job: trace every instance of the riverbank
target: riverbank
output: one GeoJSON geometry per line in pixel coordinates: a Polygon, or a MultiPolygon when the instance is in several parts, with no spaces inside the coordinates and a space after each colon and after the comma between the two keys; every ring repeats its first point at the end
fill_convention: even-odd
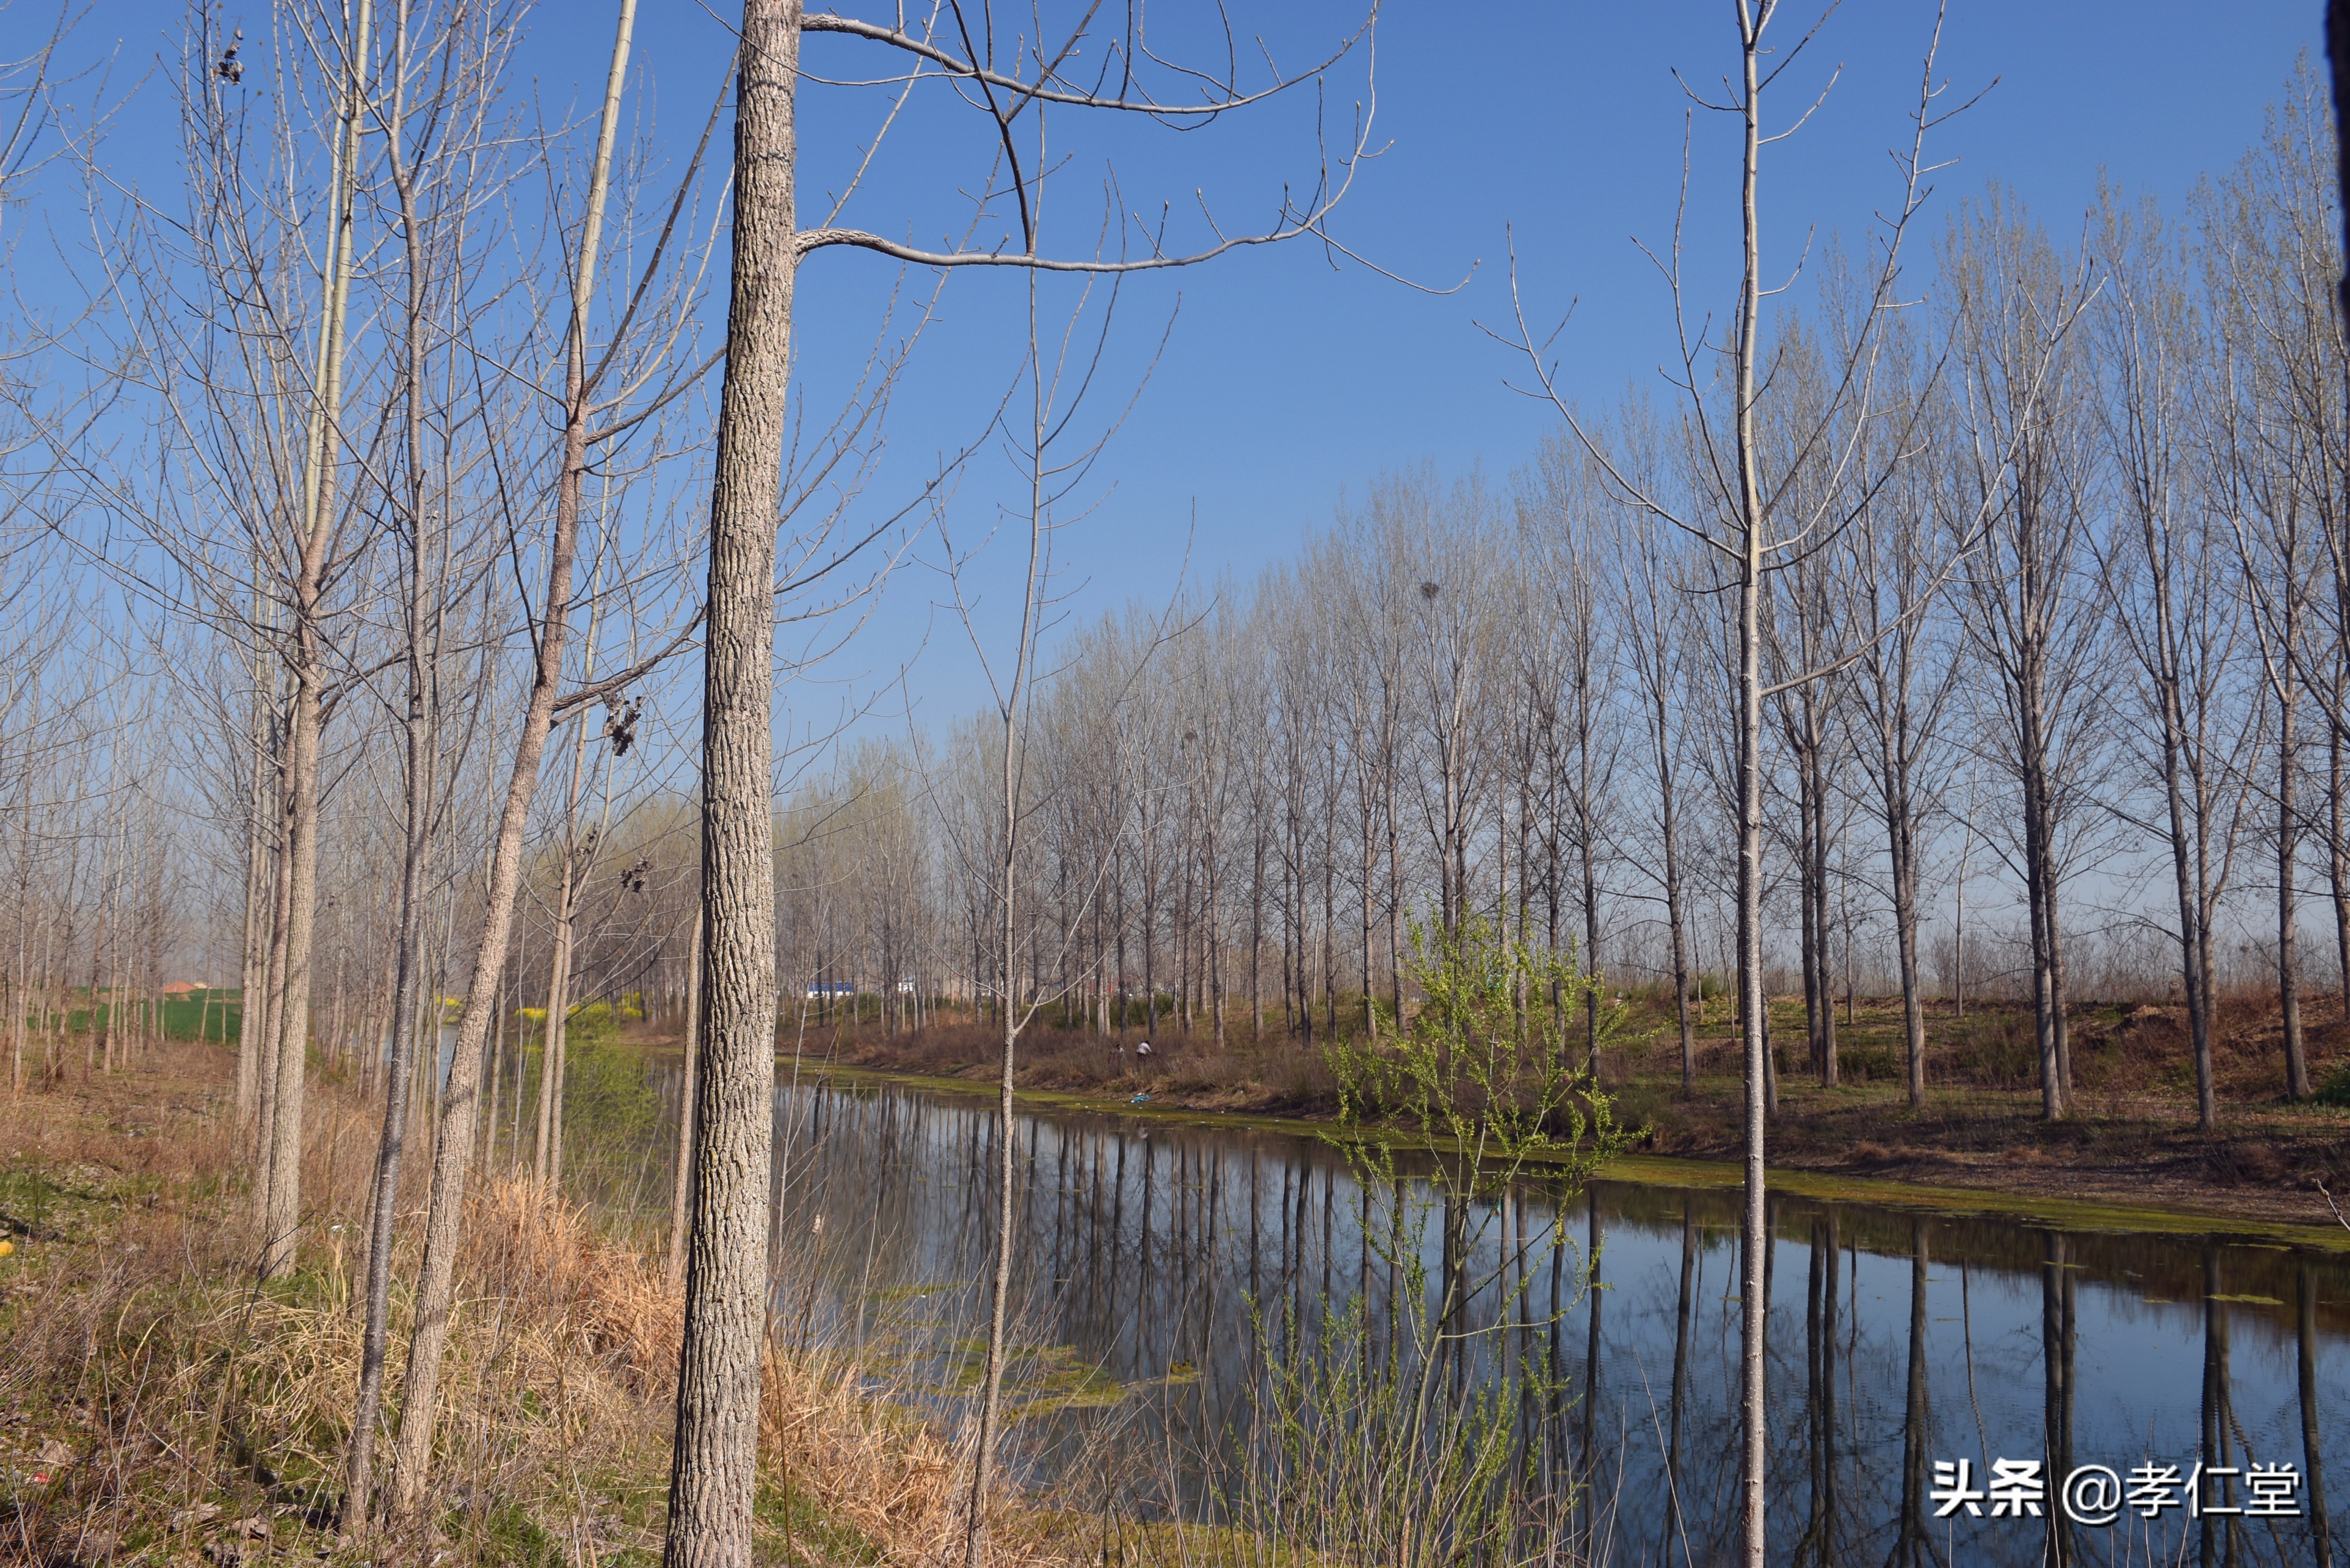
{"type": "MultiPolygon", "coordinates": [[[[657,1258],[593,1210],[543,1201],[522,1181],[495,1176],[481,1184],[460,1269],[432,1503],[424,1521],[371,1542],[337,1537],[334,1525],[359,1348],[357,1221],[381,1112],[330,1083],[313,1083],[304,1177],[311,1205],[299,1269],[287,1280],[255,1286],[244,1181],[229,1114],[229,1054],[216,1046],[169,1041],[116,1074],[92,1073],[0,1105],[0,1560],[47,1563],[249,1564],[264,1559],[463,1563],[654,1563],[660,1555],[682,1295],[657,1258]]],[[[937,1562],[955,1536],[957,1450],[899,1407],[864,1397],[856,1369],[774,1355],[765,1371],[758,1547],[761,1562],[937,1562]]],[[[997,1560],[1019,1564],[1063,1561],[1052,1516],[1023,1514],[995,1527],[997,1560]]],[[[388,1407],[395,1409],[407,1304],[396,1296],[388,1407]]],[[[403,1249],[394,1276],[412,1274],[414,1259],[403,1249]]]]}
{"type": "MultiPolygon", "coordinates": [[[[2350,1195],[2350,1106],[2287,1103],[2262,1089],[2272,1057],[2257,1010],[2243,1010],[2221,1047],[2222,1117],[2215,1133],[2196,1130],[2192,1096],[2178,1084],[2175,1020],[2158,1008],[2085,1008],[2075,1023],[2075,1113],[2051,1125],[2030,1083],[1997,1083],[2016,1019],[1978,1005],[1967,1019],[1935,1018],[1928,1054],[1936,1070],[1925,1110],[1914,1113],[1885,1064],[1884,1035],[1898,1011],[1863,1001],[1844,1034],[1852,1068],[1834,1089],[1783,1070],[1780,1109],[1770,1124],[1770,1162],[1787,1189],[1974,1211],[2043,1214],[2054,1222],[2187,1232],[2344,1237],[2318,1186],[2350,1195]]],[[[1272,1034],[1257,1042],[1229,1027],[1225,1044],[1165,1029],[1146,1058],[1118,1040],[1041,1027],[1024,1039],[1016,1083],[1022,1094],[1089,1109],[1191,1116],[1316,1130],[1335,1116],[1336,1095],[1316,1048],[1272,1034]]],[[[1634,1154],[1609,1174],[1632,1180],[1648,1161],[1661,1162],[1656,1179],[1689,1184],[1739,1180],[1742,1089],[1730,1044],[1716,1036],[1702,1044],[1693,1092],[1679,1084],[1677,1039],[1667,1039],[1655,1008],[1628,1003],[1602,1054],[1602,1081],[1617,1097],[1618,1121],[1648,1129],[1634,1154]]],[[[993,1093],[998,1048],[986,1028],[963,1023],[890,1035],[872,1027],[809,1033],[799,1047],[804,1060],[993,1093]]],[[[2320,1083],[2350,1065],[2350,1030],[2336,1021],[2309,1032],[2320,1083]]],[[[1773,1005],[1774,1038],[1802,1042],[1800,1002],[1773,1005]]]]}

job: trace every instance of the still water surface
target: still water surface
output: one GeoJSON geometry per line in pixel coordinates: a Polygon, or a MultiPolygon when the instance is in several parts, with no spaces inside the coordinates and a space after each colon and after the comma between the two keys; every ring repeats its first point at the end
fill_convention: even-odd
{"type": "MultiPolygon", "coordinates": [[[[1941,1215],[1791,1197],[1774,1201],[1769,1323],[1773,1560],[1794,1563],[2330,1564],[2343,1557],[2325,1516],[2350,1487],[2350,1257],[2314,1248],[2062,1230],[2007,1219],[1941,1215]],[[1937,1519],[1937,1465],[1965,1460],[1980,1490],[2000,1459],[2040,1461],[2054,1477],[2103,1464],[2127,1488],[2138,1466],[2158,1467],[2140,1500],[2106,1527],[2069,1524],[2052,1490],[2039,1516],[1995,1517],[1991,1500],[1937,1519]],[[2197,1467],[2290,1466],[2296,1514],[2188,1512],[2184,1495],[2197,1467]]],[[[1030,1484],[1211,1516],[1253,1391],[1284,1343],[1311,1356],[1319,1327],[1355,1303],[1392,1332],[1407,1288],[1345,1155],[1310,1136],[1052,1111],[1018,1117],[1014,1453],[1030,1484]]],[[[1555,1368],[1559,1387],[1521,1412],[1540,1440],[1593,1481],[1585,1551],[1613,1563],[1730,1562],[1737,1536],[1738,1193],[1604,1181],[1563,1199],[1533,1181],[1481,1208],[1479,1276],[1498,1276],[1468,1314],[1483,1327],[1460,1376],[1487,1376],[1511,1357],[1555,1368]]],[[[975,1384],[992,1251],[993,1107],[986,1101],[884,1085],[803,1082],[778,1087],[779,1231],[815,1270],[778,1286],[784,1331],[858,1353],[882,1386],[959,1414],[975,1384]]],[[[2203,1482],[2210,1504],[2258,1508],[2240,1476],[2203,1482]]]]}

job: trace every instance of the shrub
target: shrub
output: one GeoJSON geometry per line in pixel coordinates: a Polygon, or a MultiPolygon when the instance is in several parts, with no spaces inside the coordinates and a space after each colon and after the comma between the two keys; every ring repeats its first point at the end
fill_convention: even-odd
{"type": "Polygon", "coordinates": [[[2006,1010],[1994,1013],[1979,1013],[1969,1018],[1953,1042],[1950,1058],[1956,1075],[1965,1081],[1991,1087],[2026,1087],[2038,1081],[2038,1049],[2031,1013],[2006,1010]]]}
{"type": "Polygon", "coordinates": [[[1839,1075],[1858,1083],[1896,1079],[1900,1074],[1899,1061],[1893,1047],[1887,1045],[1840,1045],[1838,1053],[1839,1075]]]}

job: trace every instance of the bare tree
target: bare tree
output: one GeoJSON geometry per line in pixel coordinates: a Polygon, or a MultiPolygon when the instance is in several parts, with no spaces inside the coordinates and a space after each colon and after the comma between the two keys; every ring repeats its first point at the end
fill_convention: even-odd
{"type": "Polygon", "coordinates": [[[328,16],[293,4],[273,11],[273,93],[257,95],[263,136],[249,137],[255,101],[218,63],[230,45],[201,16],[186,35],[176,86],[189,214],[178,222],[135,200],[112,213],[101,170],[90,164],[91,202],[109,232],[102,291],[119,307],[106,321],[121,341],[99,345],[120,396],[136,388],[154,396],[156,446],[131,463],[68,426],[51,429],[47,452],[79,482],[86,514],[124,523],[150,548],[133,555],[92,550],[130,598],[230,630],[244,642],[269,712],[254,722],[263,748],[250,850],[273,867],[248,884],[270,907],[250,928],[268,943],[253,949],[240,1098],[257,1122],[255,1194],[264,1275],[275,1277],[293,1267],[301,1218],[299,1156],[317,938],[325,760],[330,721],[356,688],[353,651],[370,540],[355,524],[373,445],[344,421],[348,391],[372,375],[351,361],[347,327],[358,261],[355,214],[369,175],[362,135],[371,65],[371,5],[365,1],[328,16]],[[321,184],[307,156],[314,143],[328,166],[321,184]],[[191,331],[189,299],[207,306],[191,331]],[[151,485],[152,462],[175,482],[151,485]]]}
{"type": "Polygon", "coordinates": [[[1653,867],[1664,908],[1674,992],[1680,1080],[1684,1094],[1695,1089],[1697,1006],[1690,922],[1682,850],[1684,745],[1688,662],[1692,653],[1683,607],[1687,587],[1679,575],[1687,569],[1652,514],[1636,508],[1626,511],[1618,547],[1619,593],[1627,607],[1625,638],[1652,773],[1658,857],[1653,867]]]}
{"type": "Polygon", "coordinates": [[[586,483],[594,458],[691,389],[697,372],[677,367],[674,355],[691,319],[691,276],[659,288],[680,239],[675,226],[699,168],[700,153],[690,162],[611,337],[598,351],[590,337],[613,161],[634,20],[634,0],[621,1],[584,206],[568,255],[567,307],[551,317],[560,323],[561,391],[548,395],[563,413],[540,592],[527,617],[532,656],[527,701],[518,724],[487,861],[483,914],[441,1106],[394,1468],[393,1511],[411,1516],[423,1501],[431,1460],[441,1362],[445,1350],[467,1188],[476,1145],[484,1057],[514,928],[516,896],[524,877],[524,839],[549,734],[561,717],[631,687],[685,641],[694,619],[618,669],[588,672],[583,682],[565,691],[586,483]]]}
{"type": "Polygon", "coordinates": [[[1745,1078],[1745,1248],[1742,1287],[1742,1561],[1760,1568],[1767,1550],[1764,1258],[1769,1249],[1764,1186],[1764,1135],[1770,1064],[1765,1033],[1761,915],[1763,888],[1762,706],[1770,697],[1807,685],[1827,671],[1800,669],[1770,684],[1763,678],[1765,574],[1831,545],[1852,518],[1852,495],[1844,482],[1855,461],[1860,431],[1886,411],[1877,407],[1878,324],[1898,304],[1903,242],[1929,192],[1925,137],[1952,111],[1937,111],[1933,70],[1940,21],[1925,56],[1908,143],[1895,154],[1903,197],[1879,222],[1856,337],[1824,379],[1828,389],[1810,423],[1788,445],[1792,462],[1766,469],[1762,439],[1764,289],[1760,223],[1762,149],[1800,129],[1808,109],[1783,130],[1765,135],[1762,98],[1816,36],[1825,15],[1780,58],[1764,41],[1779,14],[1779,0],[1738,0],[1739,72],[1719,101],[1691,96],[1701,108],[1731,116],[1741,130],[1742,276],[1726,337],[1716,339],[1710,319],[1695,313],[1681,286],[1679,236],[1661,265],[1671,287],[1680,344],[1673,384],[1686,402],[1691,442],[1701,455],[1700,489],[1690,504],[1658,492],[1604,451],[1561,393],[1545,354],[1552,337],[1537,339],[1520,307],[1508,342],[1524,355],[1539,394],[1555,404],[1626,502],[1680,527],[1704,547],[1736,595],[1738,944],[1745,1078]]]}
{"type": "Polygon", "coordinates": [[[2299,1098],[2311,1091],[2300,1006],[2298,911],[2301,844],[2313,836],[2324,846],[2333,899],[2337,975],[2350,978],[2350,846],[2345,846],[2344,760],[2350,583],[2350,471],[2345,468],[2335,205],[2334,140],[2314,70],[2297,70],[2260,144],[2239,167],[2201,194],[2197,251],[2218,349],[2199,385],[2210,483],[2225,499],[2275,722],[2273,790],[2276,811],[2278,974],[2288,1094],[2299,1098]],[[2317,800],[2303,794],[2306,739],[2300,725],[2302,695],[2311,696],[2326,746],[2326,769],[2317,800]]]}
{"type": "MultiPolygon", "coordinates": [[[[1239,247],[1317,234],[1347,188],[1365,145],[1358,134],[1336,178],[1326,178],[1302,206],[1284,202],[1270,227],[1174,254],[1144,227],[1144,255],[1056,259],[1039,249],[1036,214],[1045,164],[1030,161],[1021,119],[1041,131],[1046,106],[1139,113],[1179,123],[1226,112],[1319,75],[1325,66],[1251,93],[1186,72],[1187,88],[1211,83],[1205,101],[1177,103],[1151,97],[1133,73],[1151,56],[1139,30],[1110,52],[1123,76],[1117,87],[1076,63],[1090,11],[1057,39],[999,27],[988,9],[951,0],[919,28],[802,11],[795,0],[745,0],[737,99],[735,296],[730,310],[730,359],[719,436],[722,457],[745,466],[731,476],[722,463],[717,514],[743,509],[713,530],[704,787],[707,801],[748,784],[714,767],[718,752],[759,749],[773,672],[750,662],[755,633],[718,605],[722,552],[733,616],[751,614],[743,572],[763,560],[749,539],[754,511],[771,509],[770,492],[744,489],[765,466],[765,420],[774,419],[779,444],[790,329],[790,272],[807,255],[832,245],[868,249],[912,265],[1118,274],[1190,265],[1239,247]],[[843,35],[894,50],[907,60],[906,92],[926,75],[954,85],[984,115],[1015,230],[1005,245],[943,251],[910,245],[837,222],[846,194],[817,227],[798,228],[792,169],[800,33],[843,35]],[[754,348],[774,358],[755,372],[741,357],[754,348]],[[721,681],[722,640],[734,669],[721,681]]],[[[719,870],[748,848],[717,847],[730,834],[749,832],[713,805],[704,816],[707,981],[694,1237],[689,1249],[687,1336],[666,1561],[673,1565],[733,1559],[747,1549],[756,1399],[757,1280],[764,1280],[764,1248],[720,1258],[765,1192],[765,1158],[750,1147],[765,1137],[766,1103],[747,1094],[772,1075],[765,1031],[772,1027],[773,882],[735,870],[725,887],[719,870]],[[749,962],[759,952],[771,961],[764,973],[749,962]]],[[[984,1555],[983,1501],[1002,1358],[992,1355],[965,1550],[974,1565],[984,1555]]],[[[1008,1162],[1012,1055],[1018,1036],[1008,948],[1003,955],[1004,1050],[1002,1119],[1008,1162]]],[[[1006,725],[1016,727],[1027,680],[1025,642],[1003,689],[1006,725]]],[[[999,892],[1003,931],[1012,930],[1013,883],[1008,874],[999,892]]],[[[1008,1163],[1001,1202],[1007,1250],[1012,1200],[1008,1163]]],[[[998,1282],[993,1341],[1001,1342],[1004,1292],[998,1282]]],[[[1003,764],[1009,791],[1019,765],[1008,748],[1003,764]]]]}
{"type": "MultiPolygon", "coordinates": [[[[1830,867],[1834,851],[1832,762],[1850,750],[1842,728],[1843,667],[1848,663],[1842,584],[1833,577],[1839,556],[1834,548],[1797,550],[1771,580],[1772,599],[1762,618],[1773,676],[1824,670],[1818,679],[1788,682],[1774,701],[1780,733],[1793,772],[1796,825],[1794,834],[1780,833],[1794,859],[1799,911],[1799,948],[1809,1058],[1824,1086],[1834,1087],[1838,1079],[1836,1026],[1832,999],[1830,867]]],[[[1840,441],[1824,447],[1814,432],[1834,427],[1823,418],[1822,348],[1810,331],[1792,325],[1782,339],[1771,379],[1784,389],[1762,426],[1771,470],[1781,474],[1792,512],[1823,515],[1844,502],[1821,492],[1831,481],[1827,458],[1850,457],[1848,483],[1864,506],[1872,490],[1866,469],[1866,438],[1847,452],[1840,441]]],[[[1885,390],[1898,400],[1904,389],[1892,383],[1885,390]]]]}
{"type": "Polygon", "coordinates": [[[309,413],[290,587],[291,622],[285,646],[291,689],[286,756],[286,924],[263,1069],[275,1076],[274,1110],[265,1132],[267,1152],[262,1274],[272,1278],[293,1269],[300,1215],[299,1186],[318,861],[320,767],[333,656],[322,621],[330,565],[340,537],[338,472],[346,439],[341,421],[349,295],[356,266],[354,216],[370,54],[371,0],[357,0],[335,64],[340,103],[328,201],[328,233],[316,396],[309,413]]]}
{"type": "Polygon", "coordinates": [[[1445,930],[1455,930],[1470,912],[1470,861],[1491,758],[1489,726],[1495,691],[1506,689],[1494,606],[1482,589],[1494,570],[1497,546],[1485,515],[1490,503],[1481,482],[1472,478],[1444,497],[1430,474],[1419,483],[1412,498],[1426,510],[1423,537],[1409,560],[1407,581],[1418,577],[1418,595],[1409,602],[1411,643],[1406,656],[1413,684],[1421,814],[1439,873],[1439,913],[1445,930]]]}
{"type": "Polygon", "coordinates": [[[343,1516],[346,1529],[365,1524],[373,1493],[373,1464],[389,1323],[393,1225],[405,1149],[423,967],[428,864],[435,818],[439,744],[434,732],[447,599],[452,468],[445,449],[458,417],[448,409],[436,422],[428,412],[436,306],[443,335],[457,327],[447,317],[463,309],[463,227],[477,199],[471,194],[489,128],[473,108],[486,102],[504,61],[504,17],[423,13],[400,0],[390,28],[385,85],[375,97],[386,164],[397,201],[404,286],[399,305],[402,441],[395,491],[407,575],[400,628],[407,687],[403,707],[402,836],[390,998],[390,1054],[383,1073],[387,1091],[366,1239],[366,1299],[360,1373],[347,1470],[343,1516]],[[444,447],[436,464],[427,446],[437,436],[444,447]]]}
{"type": "Polygon", "coordinates": [[[2098,420],[2119,494],[2115,535],[2100,551],[2100,578],[2116,609],[2113,620],[2141,673],[2143,706],[2153,733],[2139,742],[2161,793],[2177,899],[2181,969],[2196,1073],[2199,1127],[2210,1132],[2219,1116],[2213,1059],[2214,928],[2245,823],[2251,749],[2259,743],[2264,704],[2244,701],[2244,598],[2233,590],[2233,541],[2218,513],[2219,495],[2199,484],[2189,425],[2192,366],[2207,348],[2176,274],[2176,244],[2149,211],[2124,211],[2109,196],[2100,218],[2107,274],[2097,313],[2098,420]]]}
{"type": "Polygon", "coordinates": [[[2019,808],[2011,846],[2030,912],[2033,1003],[2044,1117],[2066,1116],[2072,1092],[2060,895],[2071,845],[2089,800],[2089,772],[2100,744],[2091,674],[2100,655],[2103,602],[2091,579],[2085,465],[2090,456],[2077,357],[2068,352],[2064,331],[2092,293],[2086,273],[2066,265],[2006,196],[1996,192],[1955,228],[1943,259],[1956,297],[1954,393],[1963,439],[1944,526],[1959,538],[1981,535],[1963,568],[1970,647],[1999,676],[1997,714],[1980,722],[1990,752],[2016,782],[2019,808]]]}
{"type": "MultiPolygon", "coordinates": [[[[963,577],[969,557],[958,554],[945,515],[939,517],[940,549],[955,610],[991,686],[992,705],[973,736],[991,786],[983,839],[958,845],[958,857],[982,886],[981,901],[988,919],[999,1046],[994,1151],[994,1253],[989,1285],[989,1322],[963,1532],[963,1558],[969,1568],[985,1562],[992,1472],[1003,1425],[1017,1190],[1017,1145],[1014,1119],[1017,1051],[1023,1032],[1050,1002],[1070,991],[1070,943],[1100,894],[1107,861],[1070,890],[1073,910],[1060,921],[1057,948],[1036,870],[1036,825],[1051,800],[1050,743],[1039,735],[1036,689],[1043,681],[1039,647],[1053,606],[1054,536],[1087,509],[1076,493],[1133,402],[1089,437],[1073,431],[1115,319],[1118,292],[1114,283],[1091,330],[1086,331],[1091,285],[1079,296],[1056,345],[1046,339],[1041,312],[1041,266],[1027,274],[1027,405],[1013,421],[1017,392],[1001,420],[1024,494],[1014,519],[1024,546],[1023,591],[1008,649],[992,657],[963,577]]],[[[1133,666],[1117,674],[1113,711],[1129,719],[1137,680],[1169,635],[1162,624],[1140,640],[1133,666]]],[[[1024,202],[1022,236],[1028,254],[1037,255],[1044,188],[1039,176],[1024,202]]],[[[1180,782],[1133,793],[1159,799],[1163,819],[1189,791],[1180,782]]],[[[1044,123],[1041,109],[1035,123],[1042,168],[1044,123]]],[[[1158,993],[1147,980],[1154,1022],[1158,993]]],[[[1146,928],[1146,975],[1149,971],[1150,933],[1146,928]]]]}
{"type": "MultiPolygon", "coordinates": [[[[1914,461],[1882,439],[1871,442],[1868,472],[1898,467],[1893,484],[1869,496],[1862,521],[1846,537],[1842,566],[1849,575],[1856,637],[1864,651],[1849,688],[1863,741],[1856,749],[1881,814],[1903,1006],[1904,1079],[1910,1107],[1923,1109],[1926,1085],[1926,1038],[1918,941],[1924,857],[1941,794],[1949,786],[1957,753],[1943,732],[1963,668],[1948,619],[1938,616],[1940,573],[1934,545],[1934,487],[1929,461],[1914,461]]],[[[1924,445],[1949,429],[1948,410],[1938,407],[1924,427],[1924,445]]],[[[1933,399],[1939,389],[1920,384],[1911,376],[1912,395],[1933,399]]]]}
{"type": "MultiPolygon", "coordinates": [[[[1585,974],[1599,977],[1602,934],[1600,865],[1616,836],[1614,777],[1621,749],[1615,684],[1620,653],[1606,609],[1606,556],[1612,500],[1586,454],[1554,441],[1543,454],[1534,504],[1542,535],[1535,561],[1542,578],[1534,607],[1539,628],[1527,640],[1550,639],[1555,649],[1540,670],[1544,684],[1541,766],[1552,801],[1552,836],[1572,850],[1582,924],[1576,962],[1585,974]]],[[[1596,1084],[1601,1000],[1596,984],[1585,989],[1584,1070],[1596,1084]]],[[[1548,875],[1555,885],[1563,872],[1555,856],[1548,875]]]]}
{"type": "Polygon", "coordinates": [[[774,870],[770,793],[776,501],[782,472],[795,266],[794,116],[801,23],[797,0],[746,0],[737,66],[733,274],[712,508],[703,708],[702,971],[705,979],[693,1120],[698,1130],[686,1271],[686,1303],[664,1563],[671,1568],[744,1563],[750,1559],[766,1280],[775,1003],[774,870]]]}

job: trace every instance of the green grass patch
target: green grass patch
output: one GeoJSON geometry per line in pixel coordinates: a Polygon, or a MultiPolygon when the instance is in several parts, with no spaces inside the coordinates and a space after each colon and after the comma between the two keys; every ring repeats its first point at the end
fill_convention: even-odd
{"type": "Polygon", "coordinates": [[[878,1564],[885,1560],[879,1549],[859,1532],[833,1519],[816,1501],[780,1478],[761,1477],[754,1496],[754,1529],[766,1539],[761,1542],[779,1562],[864,1564],[878,1564]]]}
{"type": "Polygon", "coordinates": [[[469,1519],[463,1510],[452,1511],[445,1524],[450,1535],[461,1534],[469,1527],[477,1532],[493,1560],[524,1568],[567,1568],[572,1559],[566,1544],[541,1526],[521,1504],[509,1501],[496,1503],[469,1519]]]}

